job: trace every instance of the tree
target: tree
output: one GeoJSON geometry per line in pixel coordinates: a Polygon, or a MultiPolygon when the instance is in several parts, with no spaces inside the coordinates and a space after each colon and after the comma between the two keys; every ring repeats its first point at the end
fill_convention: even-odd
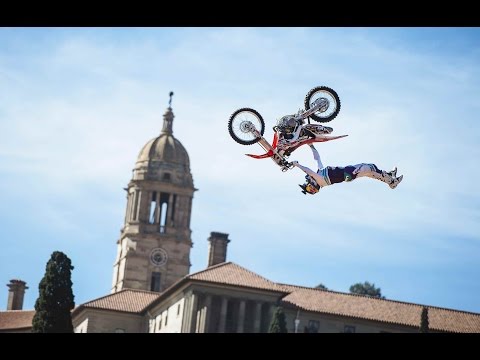
{"type": "Polygon", "coordinates": [[[321,283],[315,287],[316,289],[327,290],[329,289],[323,284],[321,283]]]}
{"type": "Polygon", "coordinates": [[[420,330],[419,328],[420,333],[428,333],[429,331],[429,324],[428,309],[427,307],[423,307],[421,315],[421,317],[420,330]]]}
{"type": "Polygon", "coordinates": [[[39,296],[35,304],[35,314],[32,321],[32,332],[37,333],[73,333],[73,328],[71,316],[71,311],[74,307],[74,296],[72,290],[71,271],[75,268],[71,265],[71,261],[63,252],[54,251],[49,261],[47,262],[45,274],[39,285],[39,296]]]}
{"type": "Polygon", "coordinates": [[[269,333],[288,333],[286,325],[285,315],[282,307],[278,306],[277,307],[272,318],[269,329],[269,333]]]}
{"type": "Polygon", "coordinates": [[[385,297],[381,295],[381,289],[379,288],[375,288],[374,284],[370,284],[370,283],[366,281],[365,283],[357,283],[351,286],[349,290],[350,290],[350,293],[365,295],[378,298],[385,299],[385,297]]]}

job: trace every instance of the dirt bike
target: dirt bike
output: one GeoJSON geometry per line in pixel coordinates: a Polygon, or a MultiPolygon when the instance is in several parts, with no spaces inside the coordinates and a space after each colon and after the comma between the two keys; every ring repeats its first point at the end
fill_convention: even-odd
{"type": "Polygon", "coordinates": [[[311,124],[309,119],[322,123],[330,122],[338,115],[341,105],[338,95],[334,90],[325,86],[319,86],[310,90],[305,97],[304,104],[306,110],[300,109],[296,114],[282,116],[273,128],[275,134],[271,145],[264,137],[265,123],[262,116],[255,110],[251,108],[241,108],[232,113],[229,119],[228,128],[231,137],[238,143],[244,145],[250,145],[257,143],[267,152],[261,155],[245,154],[255,159],[270,158],[285,171],[293,167],[292,163],[287,160],[291,153],[303,145],[319,142],[323,142],[345,137],[348,135],[333,136],[329,135],[334,129],[318,124],[311,124]],[[309,123],[304,123],[306,118],[309,123]]]}

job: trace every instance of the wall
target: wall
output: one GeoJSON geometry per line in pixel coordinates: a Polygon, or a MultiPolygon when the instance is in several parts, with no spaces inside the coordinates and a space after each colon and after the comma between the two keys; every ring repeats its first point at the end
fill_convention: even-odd
{"type": "Polygon", "coordinates": [[[160,333],[179,333],[181,332],[183,316],[185,301],[183,297],[166,307],[158,309],[156,312],[157,315],[150,319],[149,325],[149,332],[160,333]]]}
{"type": "Polygon", "coordinates": [[[75,332],[79,333],[80,331],[90,333],[113,333],[117,332],[136,333],[142,333],[147,331],[143,316],[135,314],[97,309],[83,309],[80,313],[75,315],[73,323],[75,332]]]}

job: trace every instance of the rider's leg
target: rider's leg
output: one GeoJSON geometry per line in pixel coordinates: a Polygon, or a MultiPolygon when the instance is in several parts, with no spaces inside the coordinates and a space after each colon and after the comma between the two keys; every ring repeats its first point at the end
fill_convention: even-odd
{"type": "Polygon", "coordinates": [[[318,152],[314,146],[313,144],[309,144],[309,146],[311,149],[314,158],[317,162],[318,169],[322,169],[324,167],[321,160],[320,156],[318,152]]]}
{"type": "Polygon", "coordinates": [[[302,128],[304,129],[301,131],[303,131],[300,135],[300,136],[304,136],[304,135],[309,137],[313,139],[317,137],[316,136],[313,132],[306,128],[302,128]]]}
{"type": "Polygon", "coordinates": [[[383,182],[389,185],[390,188],[394,189],[403,179],[403,175],[397,178],[391,173],[381,170],[374,164],[369,164],[363,163],[361,164],[353,165],[354,168],[353,173],[357,177],[369,177],[383,182]]]}

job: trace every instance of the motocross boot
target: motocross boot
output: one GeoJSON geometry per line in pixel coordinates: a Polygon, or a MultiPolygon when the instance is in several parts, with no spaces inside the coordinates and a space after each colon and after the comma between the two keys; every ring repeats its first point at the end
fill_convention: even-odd
{"type": "Polygon", "coordinates": [[[333,130],[333,128],[325,126],[320,125],[321,127],[322,132],[326,134],[330,134],[333,130]]]}
{"type": "Polygon", "coordinates": [[[374,178],[383,182],[390,186],[389,187],[393,189],[398,185],[399,181],[397,182],[396,183],[396,178],[389,173],[383,170],[379,170],[376,167],[375,171],[371,171],[367,176],[374,178]]]}
{"type": "Polygon", "coordinates": [[[399,176],[398,178],[394,178],[394,179],[389,185],[391,189],[395,189],[398,185],[403,179],[403,175],[399,176]]]}
{"type": "Polygon", "coordinates": [[[388,172],[388,174],[392,176],[392,177],[396,177],[397,169],[397,167],[394,168],[394,169],[388,172]]]}

